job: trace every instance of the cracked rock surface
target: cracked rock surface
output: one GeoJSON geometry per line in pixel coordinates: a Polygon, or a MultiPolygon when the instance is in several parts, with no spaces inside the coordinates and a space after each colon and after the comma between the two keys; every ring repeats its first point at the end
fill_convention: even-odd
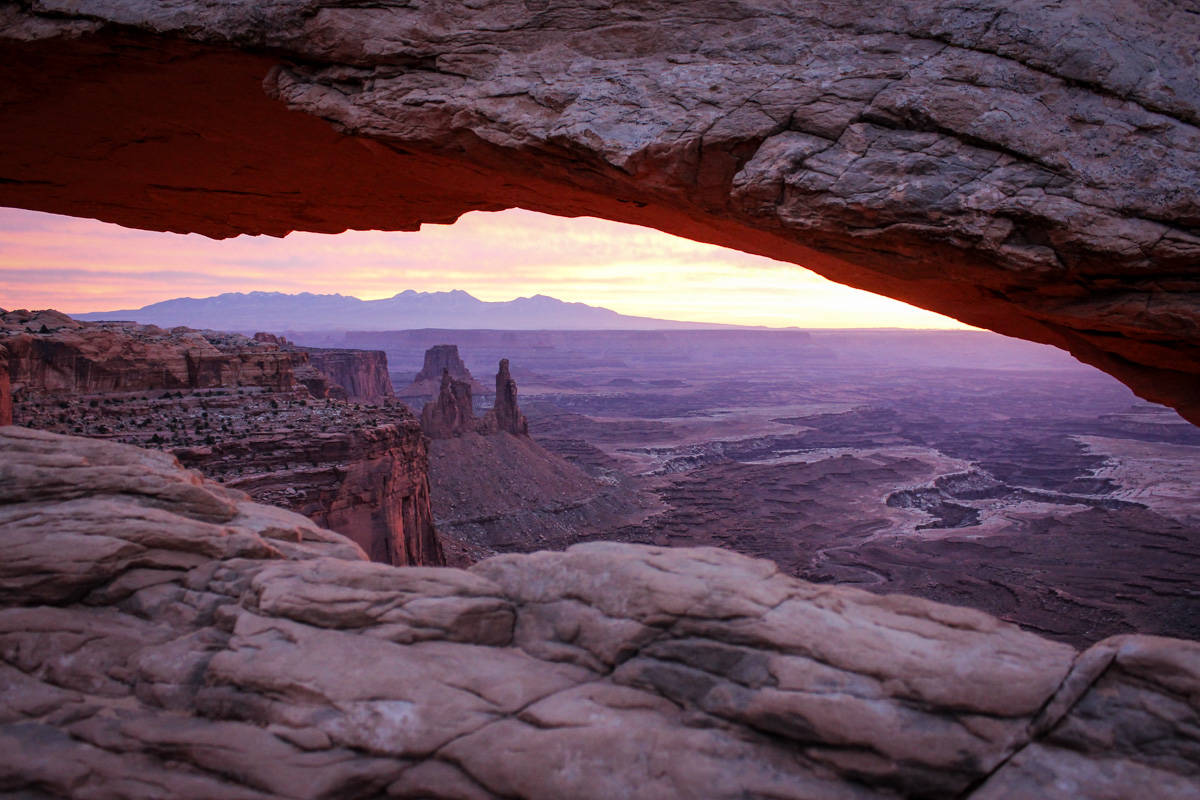
{"type": "Polygon", "coordinates": [[[485,0],[348,3],[311,0],[192,2],[38,0],[0,3],[0,103],[7,121],[0,135],[0,202],[158,230],[197,231],[213,236],[354,228],[404,229],[456,219],[464,211],[519,207],[565,215],[591,215],[635,223],[804,265],[838,281],[898,298],[999,332],[1058,345],[1195,421],[1200,420],[1200,277],[1200,75],[1194,62],[1200,17],[1192,3],[1156,0],[1119,3],[934,0],[877,3],[708,0],[687,3],[485,0]]]}
{"type": "Polygon", "coordinates": [[[499,556],[470,569],[398,568],[367,562],[357,546],[295,514],[263,506],[180,468],[170,456],[122,445],[8,427],[0,429],[0,705],[0,796],[27,798],[614,798],[909,798],[1128,797],[1151,784],[1161,798],[1196,798],[1200,764],[1200,644],[1154,637],[1116,636],[1080,654],[976,611],[792,579],[766,562],[715,549],[667,549],[608,543],[580,545],[565,552],[499,556]]]}

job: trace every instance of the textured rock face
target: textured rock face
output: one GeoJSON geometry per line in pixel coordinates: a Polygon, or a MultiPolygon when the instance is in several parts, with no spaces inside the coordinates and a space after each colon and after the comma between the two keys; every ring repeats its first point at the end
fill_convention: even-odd
{"type": "Polygon", "coordinates": [[[56,311],[13,311],[0,313],[0,335],[8,351],[9,374],[15,392],[26,391],[74,394],[246,386],[275,391],[288,391],[296,386],[295,357],[271,345],[258,346],[253,340],[238,335],[179,328],[169,330],[130,323],[81,323],[56,311]]]}
{"type": "Polygon", "coordinates": [[[501,359],[496,377],[496,394],[493,408],[487,412],[481,425],[481,433],[488,433],[500,431],[522,436],[528,436],[528,424],[524,415],[520,412],[517,402],[517,385],[510,375],[508,359],[501,359]]]}
{"type": "Polygon", "coordinates": [[[4,131],[0,133],[0,202],[148,227],[215,235],[362,228],[403,229],[452,220],[466,210],[516,206],[565,215],[593,215],[640,224],[805,265],[835,280],[924,306],[1000,332],[1058,345],[1124,380],[1143,396],[1172,404],[1192,420],[1200,419],[1200,346],[1195,266],[1200,255],[1200,85],[1193,61],[1200,20],[1186,5],[1171,2],[1018,4],[989,0],[879,3],[866,15],[859,3],[700,2],[688,6],[530,2],[415,3],[382,7],[292,0],[221,5],[114,0],[87,6],[50,0],[36,4],[7,2],[2,13],[4,131]]]}
{"type": "MultiPolygon", "coordinates": [[[[479,420],[473,415],[472,380],[467,372],[468,380],[455,379],[448,368],[443,369],[439,391],[435,400],[425,405],[421,415],[422,426],[426,434],[433,438],[448,438],[472,431],[485,436],[505,432],[520,436],[528,436],[528,424],[517,404],[517,385],[510,375],[508,359],[501,359],[496,379],[495,405],[479,420]]],[[[457,347],[453,352],[457,359],[457,347]]],[[[423,382],[417,381],[414,386],[423,382]]]]}
{"type": "Polygon", "coordinates": [[[0,698],[0,786],[20,797],[336,798],[745,798],[1099,798],[1139,796],[1150,785],[1161,798],[1193,798],[1200,767],[1200,645],[1137,635],[1110,639],[1080,654],[983,614],[898,595],[885,597],[790,579],[765,562],[714,549],[671,550],[615,544],[581,545],[563,553],[497,557],[468,571],[371,565],[352,543],[293,514],[248,502],[245,496],[180,470],[169,455],[10,427],[0,430],[0,698]]]}
{"type": "Polygon", "coordinates": [[[386,361],[382,353],[331,351],[349,374],[340,375],[348,390],[312,365],[309,352],[267,333],[251,339],[233,334],[177,328],[170,330],[125,323],[79,323],[56,312],[4,314],[4,340],[17,351],[21,393],[16,416],[25,424],[171,448],[189,466],[247,491],[256,499],[292,509],[355,540],[373,560],[399,565],[444,563],[432,520],[426,443],[409,409],[392,403],[362,405],[336,400],[354,392],[376,392],[380,370],[386,378],[386,361]],[[144,394],[163,387],[197,390],[144,394]]]}
{"type": "Polygon", "coordinates": [[[436,345],[427,349],[425,353],[423,366],[409,386],[398,393],[402,397],[412,399],[433,398],[440,394],[443,383],[443,376],[448,373],[451,378],[457,381],[465,382],[473,393],[483,393],[483,388],[470,373],[459,354],[457,345],[436,345]]]}
{"type": "Polygon", "coordinates": [[[8,370],[8,352],[4,346],[0,344],[0,426],[13,424],[13,407],[10,378],[8,370]]]}
{"type": "Polygon", "coordinates": [[[309,368],[298,372],[297,378],[316,397],[332,397],[367,402],[379,402],[395,396],[389,377],[386,354],[380,351],[322,348],[298,346],[281,336],[258,331],[253,337],[255,341],[277,345],[280,349],[302,356],[296,359],[298,366],[305,365],[309,368]]]}
{"type": "Polygon", "coordinates": [[[386,355],[381,351],[331,349],[306,347],[302,350],[308,355],[309,361],[315,369],[327,376],[345,391],[348,399],[365,402],[381,402],[395,395],[389,378],[386,355]]]}
{"type": "Polygon", "coordinates": [[[423,407],[421,414],[421,426],[425,434],[432,438],[439,439],[450,438],[476,429],[478,422],[474,415],[471,385],[468,381],[459,380],[452,377],[447,368],[442,373],[440,389],[437,398],[423,407]]]}
{"type": "Polygon", "coordinates": [[[304,435],[284,429],[274,435],[225,439],[211,446],[176,449],[176,454],[184,464],[264,502],[286,507],[350,538],[374,561],[395,565],[440,565],[445,563],[434,527],[430,502],[427,449],[418,423],[412,417],[389,424],[304,435]]]}
{"type": "Polygon", "coordinates": [[[460,356],[456,345],[437,345],[428,349],[425,354],[423,367],[414,379],[414,383],[430,380],[440,381],[444,373],[448,373],[451,377],[461,380],[473,380],[472,376],[460,356]]]}

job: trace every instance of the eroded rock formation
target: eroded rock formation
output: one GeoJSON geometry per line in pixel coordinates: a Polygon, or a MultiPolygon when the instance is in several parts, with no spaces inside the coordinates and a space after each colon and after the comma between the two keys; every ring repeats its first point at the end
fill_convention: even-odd
{"type": "Polygon", "coordinates": [[[261,344],[244,336],[183,328],[166,329],[129,323],[84,323],[52,310],[31,312],[22,310],[0,313],[0,335],[8,351],[9,372],[14,392],[49,392],[76,395],[104,392],[125,392],[232,387],[251,387],[272,391],[289,391],[296,386],[296,358],[273,345],[261,344]]]}
{"type": "Polygon", "coordinates": [[[652,502],[643,492],[619,481],[600,481],[530,439],[526,419],[517,406],[517,387],[509,372],[508,360],[502,358],[496,380],[496,406],[479,419],[474,415],[471,383],[453,378],[445,368],[438,397],[423,407],[420,427],[429,438],[430,495],[437,535],[448,564],[465,567],[499,552],[525,552],[548,548],[561,549],[583,540],[605,538],[605,533],[643,521],[652,502]]]}
{"type": "MultiPolygon", "coordinates": [[[[474,380],[467,372],[467,379],[461,380],[455,377],[448,367],[443,368],[437,397],[423,407],[421,415],[422,427],[427,435],[435,439],[446,439],[472,431],[485,436],[503,432],[519,436],[528,436],[528,424],[517,404],[517,386],[510,373],[508,359],[501,359],[495,381],[496,388],[494,405],[478,420],[474,413],[472,387],[474,380]]],[[[430,354],[438,347],[426,352],[428,367],[430,354]]],[[[458,358],[457,347],[453,346],[453,357],[458,358]]],[[[414,386],[426,383],[419,377],[414,386]]]]}
{"type": "Polygon", "coordinates": [[[298,372],[297,379],[307,387],[314,397],[331,397],[367,402],[381,402],[395,395],[389,376],[386,353],[376,350],[340,349],[299,346],[281,336],[258,331],[252,338],[256,341],[277,345],[281,350],[301,355],[297,360],[298,364],[307,364],[310,368],[298,372]]]}
{"type": "Polygon", "coordinates": [[[394,391],[389,378],[386,355],[381,351],[300,347],[308,356],[309,361],[315,369],[327,376],[345,391],[347,399],[371,403],[384,401],[394,396],[394,391]]]}
{"type": "Polygon", "coordinates": [[[772,564],[724,551],[592,544],[557,553],[499,556],[467,571],[373,565],[345,538],[180,469],[169,455],[7,426],[0,435],[0,729],[0,786],[28,797],[327,798],[725,798],[1068,798],[1135,797],[1151,785],[1163,800],[1194,798],[1200,719],[1200,644],[1145,636],[1117,636],[1080,654],[983,614],[908,597],[811,584],[781,575],[772,564]]]}
{"type": "Polygon", "coordinates": [[[453,378],[448,369],[444,369],[442,375],[440,389],[436,398],[424,406],[421,413],[421,426],[426,435],[435,439],[445,439],[464,434],[469,431],[475,431],[479,423],[474,414],[472,393],[470,382],[453,378]]]}
{"type": "Polygon", "coordinates": [[[679,9],[673,5],[492,2],[356,5],[290,0],[268,4],[147,3],[123,0],[88,5],[50,1],[34,4],[7,1],[0,12],[4,129],[0,134],[0,202],[148,228],[220,235],[405,228],[456,219],[463,211],[518,206],[557,214],[602,216],[798,263],[838,281],[905,300],[1007,334],[1055,344],[1124,380],[1142,396],[1174,405],[1192,420],[1200,419],[1200,330],[1195,266],[1200,255],[1200,87],[1193,61],[1200,20],[1185,4],[1168,2],[1019,4],[997,0],[882,2],[865,15],[860,3],[834,2],[797,6],[711,0],[679,9]]]}
{"type": "MultiPolygon", "coordinates": [[[[234,334],[118,323],[80,323],[56,312],[9,312],[0,316],[0,339],[18,354],[16,419],[29,426],[170,449],[189,466],[247,491],[256,499],[298,511],[354,540],[375,560],[398,565],[441,565],[444,561],[434,527],[429,492],[427,448],[418,422],[405,406],[389,401],[365,404],[340,400],[349,393],[311,363],[309,351],[266,333],[251,339],[234,334]]],[[[382,352],[341,360],[352,373],[372,364],[379,368],[361,371],[363,391],[388,371],[382,352]]],[[[341,376],[353,388],[358,376],[341,376]]]]}
{"type": "Polygon", "coordinates": [[[472,375],[459,355],[457,345],[449,344],[433,345],[425,351],[423,367],[408,386],[398,393],[400,397],[413,400],[434,398],[439,395],[444,384],[444,375],[448,374],[453,380],[466,383],[471,393],[482,393],[483,387],[472,375]]]}
{"type": "Polygon", "coordinates": [[[429,488],[428,455],[419,424],[409,415],[390,414],[394,421],[372,426],[341,425],[330,431],[283,429],[251,436],[223,437],[213,445],[178,448],[173,451],[185,465],[196,469],[230,487],[245,491],[257,500],[297,511],[322,526],[341,532],[363,549],[371,560],[392,565],[440,565],[445,562],[433,522],[429,488]]]}
{"type": "Polygon", "coordinates": [[[517,385],[510,375],[508,359],[501,359],[496,377],[496,394],[493,408],[487,412],[481,425],[481,433],[504,432],[520,436],[528,436],[528,424],[524,415],[520,412],[517,402],[517,385]]]}

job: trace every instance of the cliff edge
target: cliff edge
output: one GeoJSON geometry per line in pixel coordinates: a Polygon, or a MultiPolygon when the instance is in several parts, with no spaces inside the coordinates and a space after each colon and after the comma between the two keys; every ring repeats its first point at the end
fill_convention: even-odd
{"type": "Polygon", "coordinates": [[[606,543],[487,560],[470,569],[398,568],[368,562],[351,542],[294,514],[265,506],[184,470],[166,453],[8,426],[0,433],[0,719],[0,786],[23,797],[328,798],[732,798],[1104,798],[1137,796],[1150,786],[1163,800],[1195,799],[1200,760],[1200,643],[1141,636],[1116,636],[1080,653],[983,614],[900,595],[880,597],[845,587],[815,585],[783,575],[770,563],[715,549],[666,549],[606,543]]]}

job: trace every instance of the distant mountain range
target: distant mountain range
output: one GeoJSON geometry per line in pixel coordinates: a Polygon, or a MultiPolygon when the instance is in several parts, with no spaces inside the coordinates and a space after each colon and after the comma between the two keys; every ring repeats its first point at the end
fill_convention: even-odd
{"type": "Polygon", "coordinates": [[[465,291],[423,292],[408,290],[385,299],[367,301],[339,294],[289,294],[277,292],[228,293],[206,298],[177,298],[134,309],[73,314],[77,320],[125,320],[165,327],[181,326],[236,331],[406,330],[420,329],[573,330],[734,329],[746,326],[677,321],[623,315],[609,309],[564,301],[540,294],[502,302],[481,301],[465,291]]]}

